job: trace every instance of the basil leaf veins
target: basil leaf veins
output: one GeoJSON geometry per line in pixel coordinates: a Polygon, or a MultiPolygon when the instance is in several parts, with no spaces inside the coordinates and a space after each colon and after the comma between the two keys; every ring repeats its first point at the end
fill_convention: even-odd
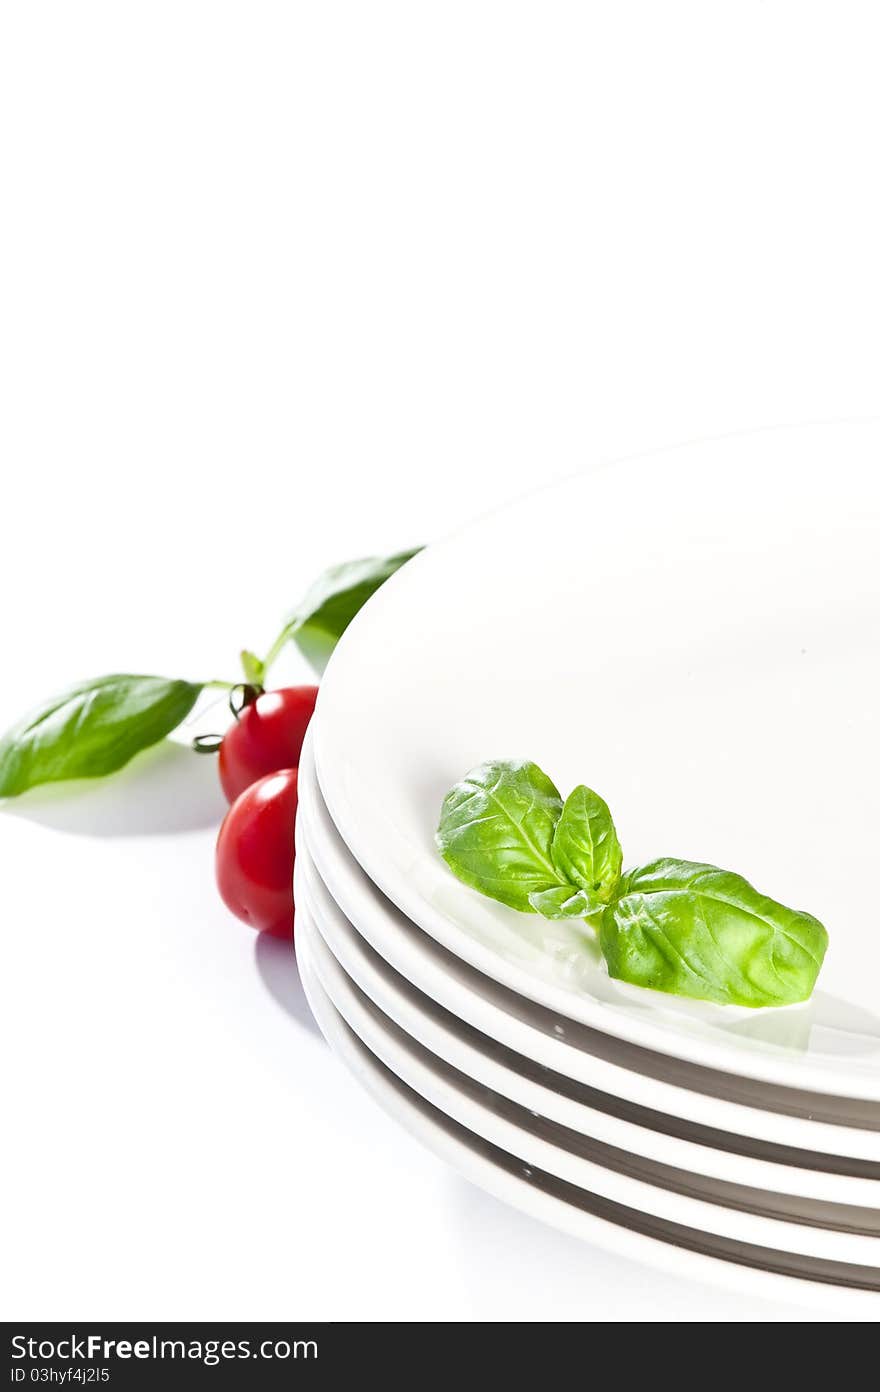
{"type": "Polygon", "coordinates": [[[136,753],[161,740],[182,722],[194,706],[204,684],[151,676],[116,674],[77,684],[32,710],[0,739],[0,797],[14,796],[42,783],[100,776],[120,770],[136,753]]]}
{"type": "Polygon", "coordinates": [[[600,946],[611,976],[636,985],[683,996],[749,1007],[786,1005],[809,998],[824,958],[829,936],[821,923],[810,914],[788,908],[756,891],[742,876],[708,865],[672,859],[662,859],[629,872],[619,884],[616,898],[603,912],[599,933],[600,946]]]}
{"type": "Polygon", "coordinates": [[[599,944],[611,977],[631,984],[681,996],[748,1007],[781,1006],[807,1000],[813,989],[827,949],[828,934],[817,918],[762,895],[741,876],[710,865],[667,858],[621,874],[622,852],[610,811],[600,796],[585,786],[576,787],[564,804],[551,780],[534,763],[493,761],[474,769],[445,798],[435,842],[451,869],[463,882],[515,909],[535,912],[550,920],[584,919],[598,930],[599,944]]]}
{"type": "Polygon", "coordinates": [[[599,795],[581,784],[567,798],[555,830],[551,848],[552,859],[560,877],[577,886],[601,904],[609,902],[620,876],[622,865],[622,851],[608,806],[599,795]]]}
{"type": "Polygon", "coordinates": [[[534,912],[529,895],[558,885],[560,878],[553,863],[550,846],[562,809],[562,799],[552,781],[531,761],[493,761],[477,767],[451,789],[444,800],[436,840],[439,851],[458,878],[488,896],[520,911],[534,912]]]}

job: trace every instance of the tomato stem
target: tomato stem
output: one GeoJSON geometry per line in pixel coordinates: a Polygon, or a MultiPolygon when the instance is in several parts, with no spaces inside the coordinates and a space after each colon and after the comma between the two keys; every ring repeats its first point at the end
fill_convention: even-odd
{"type": "Polygon", "coordinates": [[[231,688],[229,696],[229,708],[236,721],[238,721],[244,709],[258,699],[263,692],[262,685],[251,683],[239,683],[231,688]]]}
{"type": "Polygon", "coordinates": [[[286,623],[272,644],[261,664],[263,682],[269,669],[274,663],[298,626],[297,620],[293,620],[286,623]]]}
{"type": "Polygon", "coordinates": [[[200,754],[213,754],[218,752],[223,740],[223,736],[216,734],[205,734],[196,736],[192,741],[191,746],[193,752],[200,754]]]}
{"type": "Polygon", "coordinates": [[[286,621],[262,660],[252,651],[244,648],[239,655],[246,684],[261,688],[265,686],[266,678],[270,668],[275,662],[287,643],[293,636],[299,626],[299,621],[294,619],[286,621]]]}
{"type": "Polygon", "coordinates": [[[240,660],[246,683],[257,686],[262,686],[265,674],[265,664],[252,651],[245,649],[240,652],[240,660]]]}

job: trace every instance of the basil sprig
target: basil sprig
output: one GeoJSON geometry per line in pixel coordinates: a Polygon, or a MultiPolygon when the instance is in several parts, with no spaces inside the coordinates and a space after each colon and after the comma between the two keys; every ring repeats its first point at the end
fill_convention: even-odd
{"type": "Polygon", "coordinates": [[[103,776],[122,768],[134,755],[165,737],[188,716],[205,684],[152,676],[115,674],[76,684],[32,710],[0,739],[0,797],[14,796],[43,783],[103,776]]]}
{"type": "Polygon", "coordinates": [[[247,680],[259,685],[264,681],[266,671],[288,641],[294,641],[317,672],[322,673],[337,642],[353,619],[367,601],[391,576],[423,548],[418,547],[386,557],[373,556],[343,563],[329,568],[313,583],[300,603],[288,616],[284,627],[266,657],[260,661],[252,652],[244,651],[241,656],[247,680]]]}
{"type": "Polygon", "coordinates": [[[531,761],[495,761],[476,768],[445,796],[435,842],[450,868],[464,883],[520,911],[536,912],[549,919],[583,919],[594,926],[610,976],[624,982],[680,996],[751,1007],[778,1006],[807,1000],[813,990],[829,940],[819,919],[760,894],[742,876],[708,865],[667,858],[621,874],[622,852],[610,811],[598,794],[581,785],[563,803],[552,781],[531,761]]]}
{"type": "MultiPolygon", "coordinates": [[[[234,694],[242,691],[241,685],[226,680],[197,683],[155,676],[116,674],[78,683],[37,707],[0,737],[0,798],[16,796],[33,787],[50,782],[99,777],[118,771],[138,753],[170,734],[188,716],[205,686],[224,688],[230,692],[230,705],[236,718],[241,711],[234,694]]],[[[240,655],[247,689],[255,695],[264,684],[269,669],[287,642],[294,639],[318,670],[322,670],[333,647],[352,619],[376,590],[420,548],[385,557],[374,557],[334,566],[316,581],[294,613],[290,615],[265,659],[245,649],[240,655]]],[[[219,736],[199,736],[193,746],[203,752],[215,752],[223,740],[219,736]]]]}

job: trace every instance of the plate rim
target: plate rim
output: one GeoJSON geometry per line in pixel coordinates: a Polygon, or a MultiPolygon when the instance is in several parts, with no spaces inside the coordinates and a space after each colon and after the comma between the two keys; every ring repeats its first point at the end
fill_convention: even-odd
{"type": "MultiPolygon", "coordinates": [[[[571,1130],[654,1163],[664,1164],[715,1180],[763,1188],[801,1198],[873,1209],[880,1208],[880,1163],[876,1178],[844,1172],[831,1167],[815,1168],[805,1162],[815,1153],[798,1151],[752,1138],[751,1145],[781,1150],[780,1157],[753,1154],[743,1147],[750,1139],[692,1122],[679,1122],[679,1130],[659,1130],[650,1117],[666,1120],[668,1115],[625,1102],[623,1106],[641,1115],[641,1120],[592,1105],[552,1086],[550,1073],[543,1081],[529,1074],[548,1072],[496,1040],[487,1037],[428,997],[375,952],[376,964],[364,960],[363,954],[344,952],[338,940],[329,948],[344,972],[390,1021],[444,1063],[518,1105],[571,1130]],[[713,1144],[711,1139],[692,1139],[680,1133],[687,1127],[712,1131],[719,1142],[726,1138],[732,1145],[713,1144]],[[479,1044],[480,1040],[512,1057],[502,1062],[479,1044]],[[473,1043],[459,1036],[464,1029],[476,1036],[473,1043]],[[427,1002],[409,998],[412,991],[427,1002]],[[449,1018],[437,1020],[437,1011],[449,1018]]],[[[332,891],[321,878],[305,835],[298,844],[296,893],[306,904],[313,923],[320,929],[321,915],[314,893],[314,880],[332,901],[332,891]]]]}
{"type": "MultiPolygon", "coordinates": [[[[391,876],[354,816],[348,817],[340,781],[327,775],[333,760],[323,733],[322,700],[319,694],[312,739],[317,777],[330,814],[342,838],[370,878],[402,912],[443,945],[489,977],[566,1017],[641,1047],[691,1062],[696,1054],[712,1068],[757,1081],[880,1104],[880,1068],[847,1074],[845,1061],[794,1058],[760,1049],[738,1051],[735,1046],[711,1038],[690,1036],[645,1017],[610,1011],[603,1003],[553,985],[490,949],[445,917],[400,878],[391,876]]],[[[761,440],[769,436],[791,439],[819,434],[856,436],[880,442],[880,418],[864,420],[818,423],[730,433],[642,452],[603,462],[603,469],[661,457],[679,457],[726,444],[761,440]]],[[[539,486],[453,531],[427,550],[432,551],[479,528],[482,523],[522,504],[523,499],[548,494],[586,474],[579,470],[568,477],[539,486]]],[[[333,682],[338,655],[356,642],[359,628],[356,618],[341,640],[325,674],[325,684],[333,682]]],[[[388,594],[407,583],[405,566],[388,581],[388,594]]],[[[369,603],[371,613],[388,601],[380,590],[369,603]]]]}
{"type": "Polygon", "coordinates": [[[784,1303],[799,1313],[817,1309],[844,1319],[876,1320],[880,1303],[874,1292],[837,1287],[760,1268],[747,1267],[715,1255],[674,1245],[670,1239],[624,1227],[604,1216],[581,1210],[510,1173],[465,1142],[458,1134],[448,1132],[417,1105],[418,1099],[394,1088],[381,1072],[378,1062],[344,1024],[318,981],[309,953],[309,917],[307,908],[301,913],[297,958],[305,995],[320,1030],[355,1082],[364,1088],[382,1110],[416,1141],[476,1186],[531,1217],[609,1253],[687,1281],[707,1281],[716,1289],[736,1291],[752,1299],[770,1299],[784,1303]]]}
{"type": "MultiPolygon", "coordinates": [[[[388,907],[404,921],[396,926],[376,897],[384,898],[340,838],[315,782],[315,806],[338,845],[310,834],[311,780],[308,739],[300,766],[300,820],[317,866],[330,886],[335,907],[346,923],[391,965],[426,994],[482,1031],[528,1058],[581,1083],[687,1120],[746,1136],[876,1164],[880,1155],[880,1131],[816,1119],[812,1111],[799,1116],[771,1110],[756,1101],[738,1101],[719,1094],[706,1081],[700,1090],[663,1079],[660,1070],[668,1068],[742,1086],[740,1076],[711,1070],[663,1053],[655,1053],[656,1068],[646,1071],[651,1051],[596,1031],[606,1056],[620,1049],[634,1051],[637,1056],[629,1065],[585,1052],[563,1037],[564,1028],[542,1030],[519,1015],[533,1010],[557,1017],[542,1003],[513,992],[511,1002],[522,1003],[519,1014],[512,1014],[507,1002],[500,1006],[481,993],[480,985],[463,984],[430,964],[419,963],[419,980],[413,975],[412,960],[433,949],[435,941],[389,900],[388,907]],[[327,847],[334,858],[336,874],[325,873],[327,847]],[[726,1121],[713,1122],[707,1118],[720,1110],[726,1121]]],[[[508,987],[452,954],[464,973],[476,972],[489,990],[509,993],[508,987]]],[[[812,1107],[813,1093],[804,1092],[804,1099],[812,1107]]]]}
{"type": "MultiPolygon", "coordinates": [[[[457,1079],[446,1076],[448,1067],[399,1027],[388,1028],[387,1017],[376,1018],[357,1001],[351,979],[321,932],[321,917],[305,896],[311,924],[317,931],[310,947],[315,972],[337,1011],[374,1056],[423,1099],[479,1137],[553,1176],[589,1192],[692,1229],[778,1251],[797,1252],[806,1257],[853,1263],[872,1271],[880,1295],[880,1235],[837,1228],[831,1223],[811,1223],[800,1216],[787,1217],[695,1193],[646,1175],[638,1176],[597,1159],[584,1156],[512,1119],[499,1116],[487,1101],[470,1095],[457,1079]]],[[[779,1193],[755,1190],[755,1200],[763,1192],[768,1206],[779,1193]]],[[[656,1162],[646,1161],[649,1172],[658,1170],[656,1162]]],[[[481,1095],[493,1090],[480,1087],[481,1095]]]]}

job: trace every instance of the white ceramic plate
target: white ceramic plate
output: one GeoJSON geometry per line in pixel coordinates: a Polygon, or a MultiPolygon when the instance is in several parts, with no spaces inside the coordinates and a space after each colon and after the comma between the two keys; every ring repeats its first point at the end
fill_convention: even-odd
{"type": "MultiPolygon", "coordinates": [[[[318,978],[337,1010],[374,1055],[422,1097],[475,1134],[564,1181],[637,1210],[702,1231],[768,1247],[872,1268],[874,1286],[880,1291],[880,1213],[795,1198],[770,1191],[726,1184],[612,1151],[553,1123],[536,1117],[442,1062],[390,1021],[359,992],[324,942],[311,942],[312,959],[318,978]]],[[[308,908],[320,936],[320,918],[308,908]]]]}
{"type": "Polygon", "coordinates": [[[319,696],[315,743],[320,784],[342,837],[373,880],[415,921],[464,960],[556,1011],[640,1045],[775,1083],[880,1101],[880,915],[870,878],[880,829],[880,745],[875,722],[880,681],[880,428],[854,425],[768,432],[681,448],[578,477],[519,501],[418,556],[382,589],[347,630],[330,662],[319,696]],[[491,757],[534,757],[564,792],[584,780],[608,798],[630,865],[671,854],[733,868],[779,900],[808,908],[826,922],[832,941],[817,993],[809,1006],[758,1012],[693,1003],[615,984],[573,931],[507,910],[458,883],[435,853],[433,837],[443,794],[473,765],[491,757]]]}
{"type": "Polygon", "coordinates": [[[396,1121],[474,1184],[533,1217],[617,1255],[681,1277],[819,1311],[827,1317],[874,1320],[880,1312],[880,1297],[866,1290],[834,1288],[843,1276],[828,1264],[785,1252],[775,1253],[673,1225],[596,1197],[524,1164],[522,1160],[473,1135],[407,1087],[361,1043],[332,1005],[315,972],[312,949],[315,931],[306,908],[298,912],[298,960],[305,992],[322,1033],[359,1082],[396,1121]],[[765,1263],[772,1260],[777,1266],[772,1272],[765,1263]],[[824,1280],[836,1285],[812,1284],[824,1280]]]}
{"type": "Polygon", "coordinates": [[[514,992],[471,967],[423,933],[377,890],[343,845],[319,796],[307,739],[299,769],[298,844],[308,850],[332,896],[325,919],[339,933],[360,936],[403,977],[458,1018],[530,1060],[588,1087],[666,1115],[780,1146],[822,1153],[830,1166],[834,1157],[846,1157],[845,1172],[876,1178],[880,1173],[880,1132],[858,1125],[859,1112],[875,1110],[872,1103],[825,1098],[821,1094],[769,1086],[643,1049],[580,1024],[514,992]],[[847,1118],[839,1115],[843,1105],[854,1113],[847,1118]]]}
{"type": "MultiPolygon", "coordinates": [[[[546,1119],[579,1137],[586,1137],[620,1156],[639,1157],[686,1175],[702,1176],[736,1188],[733,1200],[748,1200],[744,1186],[808,1200],[802,1214],[807,1221],[829,1220],[836,1226],[880,1234],[880,1181],[809,1168],[809,1155],[752,1141],[750,1155],[742,1138],[681,1123],[670,1128],[670,1118],[585,1089],[566,1088],[566,1080],[543,1069],[463,1023],[412,986],[352,932],[335,931],[326,929],[338,953],[338,966],[391,1022],[453,1069],[525,1109],[534,1119],[546,1119]],[[824,1214],[809,1206],[816,1201],[835,1211],[824,1214]],[[584,1092],[593,1105],[576,1095],[584,1092]]],[[[306,841],[301,835],[297,860],[297,903],[304,903],[318,927],[327,918],[327,892],[311,859],[306,841]]],[[[365,1037],[346,1010],[347,1020],[365,1037]]]]}

